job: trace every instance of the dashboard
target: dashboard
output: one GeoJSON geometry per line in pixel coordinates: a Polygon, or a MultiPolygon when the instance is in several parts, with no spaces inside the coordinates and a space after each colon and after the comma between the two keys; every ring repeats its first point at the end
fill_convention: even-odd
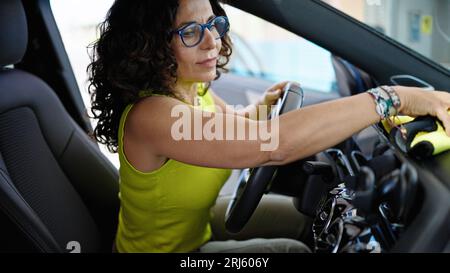
{"type": "Polygon", "coordinates": [[[342,143],[315,156],[280,168],[271,185],[270,191],[294,197],[294,204],[298,211],[313,218],[312,230],[314,243],[313,250],[317,253],[366,253],[415,252],[450,252],[450,167],[450,153],[446,153],[424,160],[416,160],[401,152],[382,130],[381,126],[374,126],[378,139],[370,156],[362,152],[356,138],[351,138],[342,143]]]}

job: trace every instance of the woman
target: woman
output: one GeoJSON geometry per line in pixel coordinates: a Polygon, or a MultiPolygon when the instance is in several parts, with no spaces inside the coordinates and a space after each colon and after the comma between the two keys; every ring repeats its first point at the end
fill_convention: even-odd
{"type": "MultiPolygon", "coordinates": [[[[101,27],[101,38],[95,43],[93,61],[89,67],[91,84],[92,112],[98,123],[94,132],[98,141],[107,145],[110,151],[120,153],[120,191],[121,205],[115,249],[120,252],[169,252],[214,251],[254,252],[263,251],[309,251],[298,241],[278,239],[241,242],[211,242],[210,212],[220,189],[229,176],[230,170],[269,165],[283,165],[314,154],[339,143],[362,129],[398,113],[415,116],[431,114],[442,120],[447,132],[450,132],[450,120],[447,110],[450,105],[450,95],[443,92],[425,93],[418,89],[397,86],[378,89],[362,94],[293,111],[277,119],[279,143],[273,150],[260,149],[265,140],[259,136],[255,139],[225,138],[227,128],[223,120],[230,117],[235,125],[245,127],[245,135],[249,136],[252,126],[272,126],[274,121],[267,121],[262,114],[259,120],[254,119],[255,107],[248,107],[239,111],[226,112],[226,104],[208,88],[210,83],[219,77],[231,54],[231,45],[228,35],[228,20],[224,11],[215,0],[142,0],[136,1],[116,0],[101,27]],[[187,138],[180,139],[174,136],[174,125],[179,122],[172,112],[181,107],[189,113],[188,121],[195,125],[195,117],[199,118],[203,125],[214,123],[221,133],[222,138],[195,138],[195,133],[189,132],[187,138]]],[[[260,105],[271,105],[278,99],[286,82],[275,85],[265,92],[260,105]]]]}

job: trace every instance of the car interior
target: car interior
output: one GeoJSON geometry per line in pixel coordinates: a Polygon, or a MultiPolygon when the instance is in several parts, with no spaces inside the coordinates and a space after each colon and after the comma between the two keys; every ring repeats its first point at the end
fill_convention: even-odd
{"type": "MultiPolygon", "coordinates": [[[[90,134],[92,128],[66,52],[48,0],[2,0],[0,4],[0,225],[0,252],[21,252],[66,253],[75,250],[74,242],[82,246],[81,252],[110,252],[117,227],[119,181],[118,171],[102,153],[90,134]]],[[[413,157],[402,151],[380,123],[357,134],[342,143],[308,158],[277,168],[271,166],[239,171],[231,201],[228,205],[224,225],[229,232],[238,233],[248,222],[264,195],[273,194],[290,198],[296,211],[307,218],[308,232],[301,238],[315,253],[450,252],[450,152],[423,160],[413,157]]],[[[450,72],[431,61],[318,0],[306,1],[285,0],[249,1],[230,1],[230,5],[264,19],[307,39],[332,52],[332,62],[338,82],[338,94],[317,94],[298,96],[301,92],[310,93],[292,85],[279,104],[280,114],[316,103],[356,94],[383,84],[393,84],[392,77],[414,86],[424,82],[439,90],[450,90],[450,72]]],[[[219,95],[231,87],[236,92],[250,88],[262,89],[269,85],[267,81],[225,74],[212,86],[219,95]]],[[[237,99],[230,104],[242,104],[243,100],[237,99]]]]}
{"type": "Polygon", "coordinates": [[[76,239],[83,247],[86,252],[104,252],[111,251],[112,241],[115,234],[119,204],[118,199],[118,175],[116,170],[102,154],[80,126],[74,120],[63,105],[52,87],[40,78],[64,79],[64,73],[41,75],[27,72],[46,65],[37,63],[34,68],[18,65],[21,60],[33,60],[48,48],[36,41],[37,52],[26,46],[33,43],[33,31],[28,31],[27,17],[21,1],[9,0],[0,2],[1,33],[4,38],[0,44],[0,64],[2,68],[0,75],[0,116],[1,191],[1,216],[0,221],[3,232],[1,240],[1,250],[7,252],[64,252],[68,242],[76,239]]]}

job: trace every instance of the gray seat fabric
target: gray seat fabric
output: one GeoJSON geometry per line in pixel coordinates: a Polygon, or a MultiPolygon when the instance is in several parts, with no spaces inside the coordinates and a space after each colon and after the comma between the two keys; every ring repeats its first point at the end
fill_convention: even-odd
{"type": "Polygon", "coordinates": [[[0,5],[0,71],[0,228],[0,251],[55,252],[68,252],[74,243],[81,252],[110,252],[117,225],[117,218],[119,206],[118,193],[118,172],[101,153],[97,147],[71,118],[51,88],[40,79],[24,71],[5,67],[20,62],[27,48],[27,26],[25,14],[20,0],[1,0],[0,5]]]}

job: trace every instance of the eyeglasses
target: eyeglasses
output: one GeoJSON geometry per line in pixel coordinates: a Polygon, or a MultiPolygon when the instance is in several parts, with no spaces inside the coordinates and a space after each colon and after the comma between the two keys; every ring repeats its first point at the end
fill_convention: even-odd
{"type": "Polygon", "coordinates": [[[178,29],[171,31],[172,35],[177,34],[179,35],[183,43],[187,47],[193,47],[199,44],[202,40],[204,36],[204,32],[206,28],[211,32],[213,36],[216,40],[221,38],[228,32],[229,28],[229,22],[227,17],[223,16],[219,16],[212,19],[206,24],[192,23],[186,25],[178,29]]]}

